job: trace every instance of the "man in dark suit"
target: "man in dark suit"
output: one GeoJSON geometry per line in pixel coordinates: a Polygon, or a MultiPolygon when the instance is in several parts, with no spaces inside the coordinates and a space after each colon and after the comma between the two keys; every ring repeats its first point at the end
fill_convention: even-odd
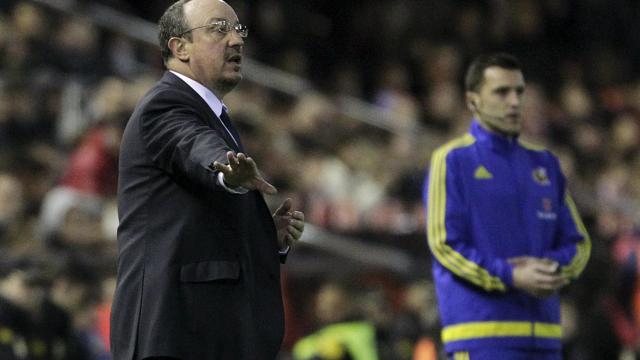
{"type": "Polygon", "coordinates": [[[161,50],[168,71],[139,103],[126,128],[121,146],[119,179],[118,282],[112,309],[111,340],[112,352],[115,360],[172,358],[184,360],[223,359],[274,359],[279,350],[284,330],[279,265],[285,258],[290,246],[300,238],[304,227],[303,213],[291,210],[291,201],[287,200],[271,215],[260,192],[272,194],[276,191],[260,174],[252,158],[244,154],[242,143],[227,114],[221,99],[241,81],[242,52],[247,31],[232,8],[221,0],[182,0],[169,7],[158,23],[161,50]]]}

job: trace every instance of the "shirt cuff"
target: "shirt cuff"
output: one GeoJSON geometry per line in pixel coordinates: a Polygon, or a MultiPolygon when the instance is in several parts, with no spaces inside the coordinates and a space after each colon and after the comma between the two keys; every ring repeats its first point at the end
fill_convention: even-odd
{"type": "Polygon", "coordinates": [[[218,185],[222,186],[227,192],[234,194],[246,194],[249,190],[245,188],[240,186],[233,188],[228,187],[225,182],[224,179],[224,175],[222,172],[218,172],[217,177],[217,181],[218,185]]]}
{"type": "Polygon", "coordinates": [[[290,250],[290,246],[285,246],[287,247],[283,249],[278,251],[279,255],[287,255],[290,250]]]}
{"type": "Polygon", "coordinates": [[[506,286],[511,287],[513,286],[513,275],[514,265],[510,264],[508,261],[500,260],[498,270],[498,276],[506,286]]]}

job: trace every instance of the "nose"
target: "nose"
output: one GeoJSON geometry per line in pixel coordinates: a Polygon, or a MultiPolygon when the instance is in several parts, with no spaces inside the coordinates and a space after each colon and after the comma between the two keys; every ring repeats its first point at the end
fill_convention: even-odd
{"type": "Polygon", "coordinates": [[[244,44],[244,39],[234,28],[233,30],[229,32],[230,36],[229,42],[229,46],[234,47],[242,47],[244,44]]]}
{"type": "Polygon", "coordinates": [[[508,102],[511,107],[516,108],[520,107],[522,99],[522,95],[516,91],[512,91],[509,95],[508,102]]]}

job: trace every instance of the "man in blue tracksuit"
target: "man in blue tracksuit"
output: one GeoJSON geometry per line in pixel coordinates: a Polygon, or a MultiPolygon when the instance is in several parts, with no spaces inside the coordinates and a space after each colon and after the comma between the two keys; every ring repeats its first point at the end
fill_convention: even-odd
{"type": "Polygon", "coordinates": [[[589,258],[590,240],[567,189],[557,158],[548,151],[525,143],[518,138],[521,127],[521,103],[525,85],[520,65],[515,57],[502,53],[479,56],[469,67],[465,80],[467,103],[474,116],[470,132],[440,147],[433,154],[425,196],[427,205],[428,242],[435,259],[433,269],[443,328],[442,339],[451,359],[491,360],[498,359],[561,359],[561,339],[559,290],[582,272],[589,258]]]}

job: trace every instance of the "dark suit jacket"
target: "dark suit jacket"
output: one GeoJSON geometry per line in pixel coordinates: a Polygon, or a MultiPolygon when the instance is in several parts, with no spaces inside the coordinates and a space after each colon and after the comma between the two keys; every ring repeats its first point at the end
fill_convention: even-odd
{"type": "Polygon", "coordinates": [[[214,160],[226,163],[226,151],[238,149],[213,112],[199,95],[173,73],[166,72],[164,76],[142,99],[128,122],[123,138],[119,162],[118,206],[119,216],[118,240],[119,250],[117,287],[112,308],[111,345],[115,360],[141,359],[151,356],[170,356],[187,360],[220,359],[274,359],[279,349],[284,331],[276,229],[270,212],[260,192],[252,191],[242,195],[231,194],[216,184],[215,173],[207,167],[214,160]]]}

